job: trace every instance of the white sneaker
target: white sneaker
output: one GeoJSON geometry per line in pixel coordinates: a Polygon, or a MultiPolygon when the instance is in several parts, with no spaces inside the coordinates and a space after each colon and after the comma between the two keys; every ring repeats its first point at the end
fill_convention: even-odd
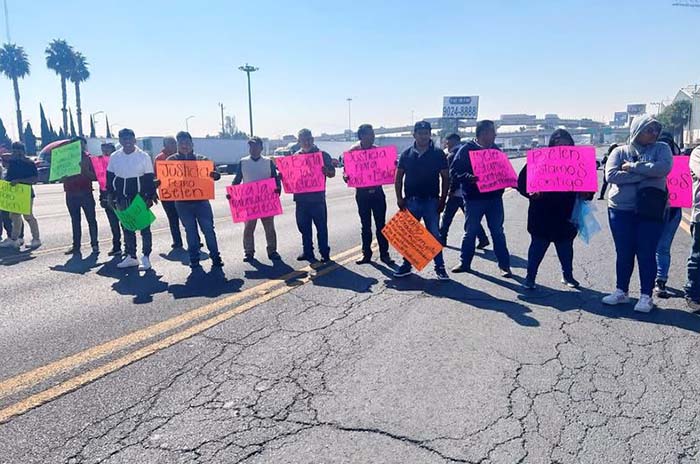
{"type": "Polygon", "coordinates": [[[613,293],[603,298],[602,302],[607,305],[616,305],[629,303],[629,299],[628,294],[623,291],[617,288],[613,293]]]}
{"type": "Polygon", "coordinates": [[[139,270],[142,271],[150,270],[152,266],[151,265],[149,257],[145,255],[144,254],[141,261],[142,263],[140,267],[139,265],[139,270]]]}
{"type": "Polygon", "coordinates": [[[13,240],[9,238],[8,238],[0,242],[0,247],[5,248],[14,248],[19,249],[21,245],[20,244],[19,240],[13,240]]]}
{"type": "Polygon", "coordinates": [[[42,244],[41,240],[39,239],[32,239],[32,241],[30,243],[29,248],[34,249],[39,248],[42,244]]]}
{"type": "Polygon", "coordinates": [[[130,256],[126,256],[117,266],[117,268],[122,269],[133,267],[138,267],[139,265],[139,260],[130,256]]]}
{"type": "Polygon", "coordinates": [[[654,302],[652,297],[648,295],[642,294],[634,308],[634,311],[644,313],[649,313],[654,307],[654,302]]]}

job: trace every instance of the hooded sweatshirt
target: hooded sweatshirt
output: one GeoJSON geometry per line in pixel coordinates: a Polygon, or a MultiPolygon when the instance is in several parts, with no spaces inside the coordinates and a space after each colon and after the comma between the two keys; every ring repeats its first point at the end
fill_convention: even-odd
{"type": "Polygon", "coordinates": [[[691,174],[693,181],[693,195],[692,222],[695,223],[700,223],[700,146],[693,150],[690,156],[690,163],[691,174]]]}
{"type": "Polygon", "coordinates": [[[487,149],[498,149],[498,146],[487,147],[483,147],[476,142],[476,140],[472,140],[461,146],[450,165],[450,188],[456,190],[461,188],[464,193],[465,200],[485,200],[503,197],[504,189],[484,193],[480,192],[475,182],[469,181],[474,178],[474,174],[469,152],[487,149]]]}
{"type": "Polygon", "coordinates": [[[634,119],[630,128],[630,143],[615,149],[610,155],[606,164],[605,171],[607,182],[611,185],[609,193],[609,208],[627,211],[636,211],[638,189],[649,187],[666,190],[666,178],[671,170],[673,163],[671,148],[663,142],[657,142],[644,146],[636,143],[637,137],[651,124],[661,124],[649,115],[643,115],[634,119]],[[632,166],[629,171],[623,171],[621,168],[624,163],[628,163],[632,166]]]}

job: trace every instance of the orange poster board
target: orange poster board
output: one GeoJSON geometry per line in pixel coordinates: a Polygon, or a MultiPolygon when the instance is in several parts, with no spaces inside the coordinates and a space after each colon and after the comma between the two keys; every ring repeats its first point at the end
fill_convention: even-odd
{"type": "Polygon", "coordinates": [[[159,197],[161,201],[182,201],[211,200],[215,198],[214,189],[214,180],[209,176],[214,169],[213,161],[197,161],[180,161],[156,161],[156,178],[160,180],[159,191],[159,197]]]}
{"type": "Polygon", "coordinates": [[[411,213],[406,210],[399,210],[391,219],[382,230],[382,232],[392,246],[413,265],[416,269],[421,270],[441,251],[443,247],[433,236],[411,213]]]}

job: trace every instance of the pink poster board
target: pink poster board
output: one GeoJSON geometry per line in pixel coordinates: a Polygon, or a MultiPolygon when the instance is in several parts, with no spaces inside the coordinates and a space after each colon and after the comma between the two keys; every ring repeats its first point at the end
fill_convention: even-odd
{"type": "Polygon", "coordinates": [[[371,187],[383,185],[393,184],[395,179],[397,156],[397,150],[395,146],[389,146],[385,147],[379,147],[366,150],[356,150],[343,153],[343,163],[348,182],[348,187],[371,187]]]}
{"type": "Polygon", "coordinates": [[[109,156],[91,156],[90,159],[94,169],[96,175],[100,190],[105,192],[106,188],[106,173],[110,158],[109,156]]]}
{"type": "Polygon", "coordinates": [[[234,224],[255,219],[279,215],[283,213],[279,194],[275,191],[277,187],[276,182],[273,178],[258,181],[235,185],[231,185],[226,188],[229,197],[229,205],[234,224]]]}
{"type": "Polygon", "coordinates": [[[275,159],[276,166],[282,177],[282,184],[286,193],[304,193],[324,191],[326,187],[325,176],[323,172],[323,155],[320,151],[315,153],[302,154],[280,157],[275,159]]]}
{"type": "Polygon", "coordinates": [[[477,186],[480,192],[484,193],[504,189],[510,187],[517,187],[517,176],[506,154],[496,149],[486,149],[484,150],[477,150],[469,152],[470,159],[474,175],[478,177],[477,186]]]}
{"type": "Polygon", "coordinates": [[[667,178],[667,186],[669,193],[669,203],[671,207],[689,208],[693,206],[692,185],[692,179],[689,165],[690,157],[686,156],[674,156],[672,169],[667,178]]]}
{"type": "Polygon", "coordinates": [[[544,147],[527,151],[527,193],[544,192],[596,192],[598,188],[595,146],[558,146],[556,147],[544,147]]]}

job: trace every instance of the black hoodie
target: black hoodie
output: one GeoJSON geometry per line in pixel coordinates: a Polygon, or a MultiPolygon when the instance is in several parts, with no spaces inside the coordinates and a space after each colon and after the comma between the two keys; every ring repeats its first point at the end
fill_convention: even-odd
{"type": "MultiPolygon", "coordinates": [[[[481,146],[473,139],[461,147],[450,166],[450,186],[456,190],[459,185],[464,193],[464,198],[468,200],[485,200],[503,197],[504,189],[483,193],[479,191],[476,183],[470,180],[475,178],[469,154],[470,151],[475,151],[487,149],[481,146]]],[[[487,148],[490,149],[498,149],[496,145],[487,148]]]]}

